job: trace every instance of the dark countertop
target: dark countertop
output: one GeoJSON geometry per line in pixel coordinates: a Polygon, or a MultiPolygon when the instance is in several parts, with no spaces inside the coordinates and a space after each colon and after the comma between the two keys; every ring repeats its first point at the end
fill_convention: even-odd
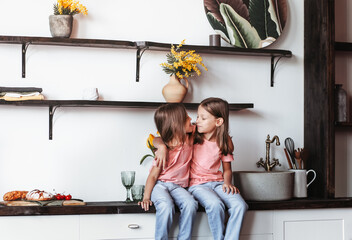
{"type": "MultiPolygon", "coordinates": [[[[136,203],[128,203],[115,201],[113,202],[87,202],[87,205],[83,206],[43,206],[45,207],[37,206],[0,206],[0,216],[24,216],[47,215],[71,215],[94,214],[117,214],[140,213],[147,213],[139,207],[136,203]]],[[[317,199],[309,198],[305,199],[296,199],[284,201],[247,201],[250,210],[267,210],[308,209],[331,208],[352,208],[352,198],[317,199]]],[[[155,213],[155,208],[152,206],[148,213],[155,213]]],[[[200,207],[198,211],[204,212],[204,208],[200,207]]]]}

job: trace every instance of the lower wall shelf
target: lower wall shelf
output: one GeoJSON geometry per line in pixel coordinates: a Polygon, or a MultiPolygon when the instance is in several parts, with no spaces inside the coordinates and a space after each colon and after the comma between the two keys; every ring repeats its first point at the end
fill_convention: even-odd
{"type": "MultiPolygon", "coordinates": [[[[52,140],[53,130],[53,119],[56,109],[60,107],[88,107],[111,108],[127,108],[150,109],[155,109],[166,102],[141,102],[119,101],[100,101],[78,100],[39,100],[17,101],[10,101],[0,100],[0,105],[4,105],[21,106],[49,107],[49,140],[52,140]]],[[[230,111],[237,111],[254,107],[254,103],[232,103],[228,105],[230,111]]],[[[187,109],[192,110],[197,110],[199,103],[183,103],[187,109]]]]}

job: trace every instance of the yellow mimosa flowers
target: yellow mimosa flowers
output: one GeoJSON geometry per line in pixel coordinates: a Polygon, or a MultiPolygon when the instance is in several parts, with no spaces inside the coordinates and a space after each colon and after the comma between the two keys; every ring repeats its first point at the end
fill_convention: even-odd
{"type": "Polygon", "coordinates": [[[54,14],[57,15],[73,15],[81,13],[85,15],[89,14],[88,13],[87,8],[78,2],[80,1],[73,0],[57,0],[57,2],[58,3],[54,4],[54,14]]]}
{"type": "Polygon", "coordinates": [[[184,51],[179,51],[185,42],[184,40],[175,48],[174,44],[171,47],[170,53],[167,54],[167,62],[160,64],[166,73],[171,75],[176,74],[177,78],[182,79],[186,77],[191,77],[194,72],[199,76],[201,72],[197,66],[198,63],[201,66],[207,71],[207,69],[202,62],[203,61],[199,54],[196,54],[194,50],[184,51]]]}

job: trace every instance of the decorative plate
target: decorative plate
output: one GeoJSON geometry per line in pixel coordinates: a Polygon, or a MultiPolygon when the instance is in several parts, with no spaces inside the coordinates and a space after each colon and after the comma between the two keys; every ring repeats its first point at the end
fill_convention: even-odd
{"type": "Polygon", "coordinates": [[[287,4],[286,0],[204,0],[204,6],[208,20],[215,31],[226,41],[235,47],[244,48],[263,48],[273,43],[281,34],[285,26],[287,15],[287,4]]]}

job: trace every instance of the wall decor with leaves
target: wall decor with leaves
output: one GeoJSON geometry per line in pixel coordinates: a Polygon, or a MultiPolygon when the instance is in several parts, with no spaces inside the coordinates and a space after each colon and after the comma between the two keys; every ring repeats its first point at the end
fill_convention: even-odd
{"type": "Polygon", "coordinates": [[[287,4],[286,0],[204,0],[204,6],[208,20],[216,33],[220,34],[223,39],[235,47],[244,48],[263,48],[273,43],[281,34],[285,26],[287,17],[287,4]]]}

